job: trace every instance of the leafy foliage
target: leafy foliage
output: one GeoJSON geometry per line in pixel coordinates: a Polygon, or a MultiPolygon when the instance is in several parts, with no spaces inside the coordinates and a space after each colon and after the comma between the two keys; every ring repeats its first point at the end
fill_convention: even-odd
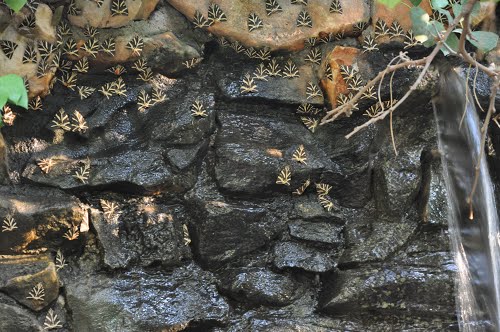
{"type": "MultiPolygon", "coordinates": [[[[421,0],[411,0],[413,6],[410,10],[410,15],[416,40],[417,40],[427,47],[435,45],[440,35],[446,30],[444,24],[439,20],[432,19],[429,14],[419,7],[421,0]]],[[[493,32],[481,31],[472,31],[471,36],[467,36],[467,40],[480,51],[484,52],[488,52],[494,49],[498,42],[499,36],[493,32]]],[[[450,4],[448,0],[431,0],[432,9],[439,15],[446,18],[450,23],[462,10],[462,5],[468,1],[464,0],[460,2],[450,4]]],[[[441,50],[445,56],[446,55],[457,52],[459,45],[459,36],[456,35],[462,33],[462,29],[455,29],[446,40],[445,45],[441,50]]],[[[397,5],[403,1],[399,0],[376,0],[380,3],[392,9],[397,5]]],[[[475,3],[471,13],[471,18],[480,14],[480,2],[475,3]]]]}
{"type": "Polygon", "coordinates": [[[17,12],[26,4],[27,0],[5,0],[6,5],[15,12],[17,12]]]}
{"type": "MultiPolygon", "coordinates": [[[[28,109],[28,97],[26,89],[23,80],[20,76],[12,74],[8,74],[10,75],[0,76],[0,109],[8,102],[15,105],[28,109]]],[[[0,114],[0,126],[4,125],[0,114]]]]}

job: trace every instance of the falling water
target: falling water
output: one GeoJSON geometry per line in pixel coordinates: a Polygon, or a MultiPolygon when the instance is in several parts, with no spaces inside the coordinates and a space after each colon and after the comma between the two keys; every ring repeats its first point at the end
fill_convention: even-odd
{"type": "Polygon", "coordinates": [[[439,144],[448,196],[449,231],[457,268],[457,302],[460,327],[461,331],[500,331],[500,271],[499,234],[498,219],[492,183],[484,154],[481,161],[479,182],[472,201],[473,219],[471,220],[470,209],[467,201],[474,179],[474,169],[479,156],[481,136],[479,120],[471,98],[466,98],[466,91],[464,82],[450,66],[440,65],[440,76],[437,93],[433,100],[434,112],[438,128],[439,144]]]}

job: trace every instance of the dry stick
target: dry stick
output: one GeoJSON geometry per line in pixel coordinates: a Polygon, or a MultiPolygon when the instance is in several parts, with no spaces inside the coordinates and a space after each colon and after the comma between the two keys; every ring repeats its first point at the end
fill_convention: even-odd
{"type": "MultiPolygon", "coordinates": [[[[355,128],[352,132],[345,136],[348,139],[361,130],[376,122],[382,120],[389,114],[403,103],[413,92],[418,86],[427,72],[429,68],[431,63],[440,50],[444,43],[462,18],[465,12],[464,9],[454,20],[450,25],[447,30],[443,36],[437,43],[437,44],[429,56],[425,57],[425,65],[422,71],[417,79],[402,98],[393,106],[391,106],[388,110],[383,112],[377,117],[373,118],[361,125],[355,128]]],[[[476,2],[473,0],[469,1],[472,2],[476,2]]]]}
{"type": "Polygon", "coordinates": [[[472,203],[472,198],[477,188],[480,172],[480,166],[481,160],[484,154],[486,139],[487,135],[487,131],[491,118],[492,114],[495,113],[495,99],[498,89],[499,83],[499,79],[497,75],[494,80],[491,90],[489,105],[487,114],[482,127],[481,128],[481,140],[480,149],[477,161],[475,168],[475,172],[474,179],[471,191],[467,198],[467,202],[469,205],[470,212],[469,217],[470,220],[474,219],[472,203]]]}
{"type": "MultiPolygon", "coordinates": [[[[378,99],[378,101],[381,107],[382,111],[384,111],[385,107],[382,101],[381,96],[381,87],[386,73],[385,71],[380,80],[377,93],[378,99]]],[[[391,139],[394,151],[396,156],[398,155],[397,149],[396,149],[394,132],[393,129],[392,114],[391,112],[390,119],[390,127],[391,139]]],[[[391,107],[392,105],[393,96],[392,89],[392,82],[395,71],[393,71],[391,75],[390,82],[390,95],[391,107]]],[[[396,61],[397,59],[399,64],[404,54],[400,54],[394,58],[390,61],[389,66],[395,61],[396,61]]]]}
{"type": "MultiPolygon", "coordinates": [[[[378,97],[378,103],[379,103],[382,110],[383,112],[385,109],[385,107],[382,101],[381,94],[381,89],[383,81],[387,72],[384,71],[384,73],[381,78],[378,87],[377,95],[378,97]]],[[[390,129],[392,145],[396,156],[398,155],[398,154],[395,143],[395,138],[393,129],[392,112],[390,115],[390,129]]],[[[391,75],[390,80],[389,86],[390,88],[390,97],[391,105],[392,107],[393,95],[392,86],[392,82],[395,72],[394,70],[391,75]]],[[[399,64],[403,56],[404,55],[400,53],[400,54],[392,59],[388,65],[389,67],[394,61],[398,60],[398,64],[399,64]]]]}
{"type": "MultiPolygon", "coordinates": [[[[395,137],[393,127],[393,111],[391,111],[390,114],[390,130],[392,143],[394,151],[396,156],[398,156],[398,154],[395,143],[395,137]]],[[[393,98],[393,91],[392,87],[393,79],[395,72],[392,72],[389,83],[390,85],[390,98],[391,106],[392,108],[393,98]]]]}
{"type": "Polygon", "coordinates": [[[464,105],[464,109],[463,112],[459,125],[459,129],[462,127],[463,121],[465,118],[467,110],[467,105],[469,101],[468,98],[469,84],[468,86],[470,72],[472,65],[473,64],[469,64],[469,67],[467,71],[465,88],[466,88],[465,94],[466,98],[464,105]]]}
{"type": "Polygon", "coordinates": [[[479,63],[466,51],[465,47],[466,37],[470,35],[473,39],[470,28],[470,14],[474,5],[478,0],[471,0],[464,5],[463,9],[461,14],[464,19],[462,33],[459,40],[459,45],[458,52],[461,57],[467,62],[475,65],[478,67],[490,77],[494,77],[498,75],[498,72],[479,63]]]}
{"type": "Polygon", "coordinates": [[[476,87],[477,77],[479,69],[477,66],[477,62],[476,60],[475,77],[474,75],[473,88],[473,94],[476,102],[479,107],[484,114],[485,111],[481,105],[478,99],[476,91],[476,87]]]}
{"type": "Polygon", "coordinates": [[[392,72],[398,69],[411,66],[416,66],[425,64],[423,69],[418,78],[403,97],[393,106],[386,111],[382,112],[378,117],[373,118],[361,125],[355,128],[352,132],[345,136],[348,139],[356,133],[374,123],[383,119],[394,110],[401,105],[418,86],[422,80],[429,68],[431,63],[440,50],[446,40],[463,17],[467,6],[477,1],[472,0],[464,7],[464,11],[458,15],[450,25],[441,39],[437,43],[435,47],[429,56],[417,60],[407,61],[397,65],[392,66],[388,66],[385,70],[381,72],[363,88],[347,103],[335,109],[328,112],[322,120],[320,126],[333,121],[339,116],[347,112],[349,106],[349,110],[368,88],[372,86],[385,75],[386,72],[392,72]]]}
{"type": "Polygon", "coordinates": [[[367,83],[364,87],[360,89],[358,93],[346,103],[332,110],[328,111],[319,124],[322,125],[331,122],[337,119],[341,115],[345,113],[354,106],[354,105],[363,95],[369,88],[373,86],[387,73],[395,71],[399,69],[404,68],[411,66],[416,66],[421,65],[425,63],[426,58],[416,60],[406,61],[402,63],[387,67],[384,71],[379,72],[379,74],[373,79],[367,83]]]}
{"type": "MultiPolygon", "coordinates": [[[[381,87],[386,74],[389,72],[385,70],[384,70],[379,83],[377,93],[378,98],[378,102],[383,111],[384,110],[385,110],[382,100],[381,95],[381,87]]],[[[399,60],[397,59],[401,60],[402,56],[401,52],[399,55],[395,57],[389,62],[388,66],[390,67],[394,61],[399,60]]]]}
{"type": "Polygon", "coordinates": [[[345,136],[347,139],[351,137],[360,130],[374,123],[383,119],[394,110],[401,105],[416,88],[423,78],[429,67],[432,61],[439,51],[448,37],[453,31],[460,21],[464,18],[464,29],[460,39],[458,56],[459,54],[466,62],[474,64],[490,76],[495,78],[498,72],[483,65],[474,60],[465,50],[465,37],[470,34],[469,21],[469,17],[473,7],[477,0],[471,0],[464,6],[462,11],[453,21],[448,27],[443,37],[439,41],[429,56],[417,60],[407,61],[397,65],[392,66],[388,66],[385,70],[381,72],[363,88],[347,103],[328,112],[323,118],[320,123],[320,126],[335,120],[341,115],[348,112],[361,97],[362,95],[388,72],[392,72],[401,68],[420,65],[425,63],[424,69],[407,93],[399,100],[397,104],[393,106],[388,110],[382,113],[377,117],[371,119],[364,124],[355,128],[351,133],[345,136]]]}

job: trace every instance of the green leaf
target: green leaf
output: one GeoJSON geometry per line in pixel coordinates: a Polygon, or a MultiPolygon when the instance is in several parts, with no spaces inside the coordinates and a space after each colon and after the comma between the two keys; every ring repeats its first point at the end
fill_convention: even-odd
{"type": "Polygon", "coordinates": [[[23,80],[20,76],[12,74],[8,75],[2,76],[0,78],[0,103],[2,100],[4,105],[7,101],[15,105],[28,109],[28,99],[27,92],[23,80]]]}
{"type": "Polygon", "coordinates": [[[438,9],[438,12],[446,16],[448,21],[448,22],[452,22],[453,20],[453,18],[449,10],[442,9],[438,9]]]}
{"type": "Polygon", "coordinates": [[[472,37],[467,36],[467,39],[476,47],[483,52],[488,52],[495,48],[497,45],[499,37],[498,35],[492,32],[482,31],[471,31],[472,37]]]}
{"type": "Polygon", "coordinates": [[[422,43],[427,47],[431,46],[435,43],[433,35],[429,30],[430,27],[432,27],[429,16],[422,8],[418,7],[413,7],[410,11],[410,15],[412,22],[412,28],[416,39],[422,43]]]}
{"type": "Polygon", "coordinates": [[[422,1],[423,0],[410,0],[411,3],[415,6],[419,6],[422,1]]]}
{"type": "Polygon", "coordinates": [[[418,7],[414,7],[410,9],[410,15],[413,27],[413,32],[417,35],[427,34],[427,27],[429,23],[429,16],[422,8],[418,7]]]}
{"type": "Polygon", "coordinates": [[[445,43],[447,47],[442,47],[441,49],[442,53],[446,56],[450,54],[450,48],[454,53],[458,52],[459,40],[459,39],[456,34],[452,33],[451,33],[447,39],[445,43]]]}
{"type": "Polygon", "coordinates": [[[17,12],[26,4],[27,0],[5,0],[5,2],[9,8],[13,10],[15,12],[17,12]]]}
{"type": "Polygon", "coordinates": [[[448,5],[448,1],[446,0],[431,0],[431,4],[432,8],[436,9],[440,9],[446,7],[448,5]]]}
{"type": "Polygon", "coordinates": [[[378,2],[388,7],[388,8],[392,9],[402,1],[400,0],[377,0],[377,2],[378,2]]]}

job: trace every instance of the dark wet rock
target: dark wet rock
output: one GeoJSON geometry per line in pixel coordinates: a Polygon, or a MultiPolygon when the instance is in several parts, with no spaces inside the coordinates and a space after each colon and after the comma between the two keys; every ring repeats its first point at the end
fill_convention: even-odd
{"type": "Polygon", "coordinates": [[[374,177],[374,183],[375,191],[374,196],[380,211],[386,211],[391,215],[395,214],[400,215],[408,211],[408,208],[416,198],[421,185],[420,164],[420,151],[412,151],[406,148],[405,151],[401,151],[399,156],[385,160],[379,166],[375,168],[374,177]]]}
{"type": "Polygon", "coordinates": [[[251,204],[245,204],[237,205],[216,201],[208,201],[201,209],[198,216],[194,217],[192,237],[195,250],[200,259],[207,264],[224,262],[251,252],[269,243],[270,241],[283,226],[283,221],[276,219],[270,211],[264,207],[251,204]]]}
{"type": "Polygon", "coordinates": [[[453,273],[444,272],[439,269],[410,267],[398,267],[382,267],[378,269],[365,268],[343,271],[325,276],[324,281],[325,287],[322,291],[322,297],[321,306],[322,310],[335,314],[373,310],[380,311],[395,311],[419,313],[431,316],[435,315],[448,316],[454,316],[453,273]]]}
{"type": "Polygon", "coordinates": [[[291,218],[296,219],[301,221],[325,223],[329,224],[334,223],[339,225],[344,224],[343,216],[340,214],[333,211],[329,212],[322,207],[316,195],[303,195],[298,197],[294,197],[294,208],[292,213],[291,218]]]}
{"type": "Polygon", "coordinates": [[[343,227],[338,225],[322,222],[296,222],[288,224],[290,235],[297,239],[310,241],[333,245],[337,247],[341,246],[343,243],[343,238],[341,234],[343,227]]]}
{"type": "Polygon", "coordinates": [[[46,330],[43,327],[29,311],[21,308],[15,305],[0,303],[0,330],[6,332],[15,332],[19,331],[28,332],[42,332],[46,330]]]}
{"type": "MultiPolygon", "coordinates": [[[[213,108],[213,95],[195,97],[194,90],[192,100],[185,98],[180,102],[178,94],[186,91],[187,87],[172,80],[166,82],[165,92],[170,101],[161,103],[142,113],[135,108],[129,107],[127,102],[116,97],[117,102],[104,107],[96,100],[87,104],[82,113],[88,122],[89,130],[84,139],[78,139],[67,133],[63,143],[49,146],[32,157],[23,173],[23,177],[33,182],[65,189],[106,188],[112,187],[120,191],[130,191],[135,192],[154,191],[168,187],[170,193],[183,193],[196,182],[196,172],[197,158],[201,157],[206,150],[208,139],[215,126],[215,116],[213,108]],[[190,107],[196,98],[203,102],[207,110],[208,118],[196,119],[191,115],[190,107]],[[47,175],[42,172],[35,162],[44,158],[53,158],[58,162],[47,175]],[[90,161],[89,177],[84,182],[72,176],[87,162],[87,157],[90,161]]],[[[133,93],[126,98],[132,98],[141,87],[132,84],[133,93]]],[[[78,109],[83,102],[73,101],[68,104],[78,109]]]]}
{"type": "Polygon", "coordinates": [[[405,103],[402,107],[400,117],[394,120],[394,130],[396,146],[398,153],[397,157],[392,147],[389,122],[385,122],[381,125],[377,143],[375,147],[379,150],[373,164],[374,179],[374,195],[378,209],[383,216],[389,218],[399,218],[408,213],[417,202],[419,193],[423,190],[422,185],[426,180],[422,172],[428,167],[425,154],[435,146],[436,138],[436,131],[433,116],[429,111],[418,97],[414,97],[414,99],[405,103]],[[408,105],[415,105],[413,109],[408,105]]]}
{"type": "Polygon", "coordinates": [[[24,255],[20,256],[4,256],[0,257],[0,290],[28,308],[35,311],[39,311],[45,308],[58,297],[59,291],[59,280],[55,266],[48,256],[33,256],[24,255]],[[44,296],[41,296],[42,289],[44,296]]]}
{"type": "Polygon", "coordinates": [[[268,101],[275,103],[294,104],[309,103],[317,105],[323,105],[324,101],[319,82],[319,78],[315,67],[304,61],[309,51],[309,50],[292,55],[290,57],[276,56],[271,59],[275,61],[277,76],[268,76],[264,79],[255,79],[254,74],[262,62],[268,68],[272,62],[264,62],[257,60],[250,60],[245,55],[233,53],[229,53],[230,58],[225,61],[221,61],[220,57],[228,57],[227,52],[218,55],[217,60],[214,64],[215,78],[219,88],[227,99],[256,99],[268,101]],[[296,67],[298,77],[290,78],[285,78],[282,73],[286,65],[290,59],[296,67]],[[243,82],[248,74],[256,88],[255,92],[245,93],[240,87],[248,85],[243,82]],[[310,97],[307,93],[307,87],[309,82],[315,84],[321,92],[319,96],[310,97]]]}
{"type": "Polygon", "coordinates": [[[293,302],[301,292],[301,288],[300,284],[287,275],[278,274],[263,268],[252,268],[248,269],[239,269],[234,271],[230,271],[222,280],[219,287],[230,295],[229,296],[243,303],[248,303],[281,306],[287,305],[293,302]]]}
{"type": "Polygon", "coordinates": [[[404,250],[396,255],[395,260],[401,262],[401,264],[413,266],[430,266],[444,270],[455,271],[456,267],[452,254],[450,251],[450,243],[448,230],[427,226],[421,227],[413,236],[411,240],[409,240],[407,245],[404,250]]]}
{"type": "MultiPolygon", "coordinates": [[[[487,110],[489,104],[491,89],[492,78],[485,73],[481,70],[476,73],[477,68],[461,67],[461,76],[464,78],[468,78],[469,87],[474,87],[474,94],[478,99],[483,109],[487,110]]],[[[495,104],[497,108],[497,110],[500,105],[500,97],[497,93],[495,100],[495,104]]],[[[490,56],[494,59],[495,55],[498,59],[498,51],[496,52],[491,52],[490,56]]]]}
{"type": "Polygon", "coordinates": [[[221,189],[230,193],[263,195],[275,191],[293,191],[290,189],[296,188],[309,178],[318,178],[323,170],[333,168],[332,163],[315,141],[314,136],[292,115],[284,115],[279,119],[274,115],[270,113],[257,114],[249,112],[241,113],[222,111],[219,114],[221,129],[216,138],[216,159],[215,172],[218,184],[221,189]],[[275,183],[280,169],[289,164],[292,168],[292,182],[291,188],[286,188],[275,183]],[[302,143],[308,156],[307,165],[303,165],[291,160],[293,153],[302,143]]]}
{"type": "Polygon", "coordinates": [[[346,207],[356,208],[360,208],[366,205],[372,195],[371,186],[371,172],[370,163],[373,158],[372,152],[376,147],[378,142],[377,129],[372,127],[367,128],[349,139],[345,139],[345,135],[349,134],[355,126],[365,122],[367,118],[357,114],[349,119],[353,122],[341,121],[335,122],[324,126],[314,134],[316,144],[320,147],[321,151],[329,157],[333,165],[331,168],[322,175],[322,181],[327,183],[333,186],[330,196],[338,200],[339,204],[346,207]]]}
{"type": "MultiPolygon", "coordinates": [[[[31,330],[41,326],[50,307],[55,311],[67,331],[315,331],[457,331],[453,293],[455,266],[448,248],[445,190],[439,165],[424,158],[436,145],[435,126],[429,100],[432,87],[419,88],[393,116],[397,157],[393,151],[388,118],[361,131],[348,140],[345,136],[368,119],[363,113],[372,100],[361,100],[359,111],[310,132],[295,111],[304,101],[329,110],[337,93],[346,89],[337,66],[354,63],[365,83],[401,51],[399,41],[383,46],[379,52],[361,53],[360,41],[350,34],[353,10],[345,6],[346,39],[316,45],[322,52],[321,66],[303,61],[309,49],[290,54],[271,52],[282,70],[290,58],[300,70],[300,78],[267,77],[268,81],[255,80],[258,92],[245,94],[240,90],[245,73],[253,74],[261,61],[216,44],[214,36],[227,35],[256,47],[279,43],[281,48],[302,48],[306,34],[329,38],[331,22],[318,22],[315,9],[322,4],[295,5],[278,0],[285,12],[266,16],[264,3],[243,5],[243,17],[255,5],[266,27],[249,34],[244,20],[237,20],[243,35],[234,35],[234,10],[239,2],[217,1],[229,19],[206,29],[193,29],[191,10],[183,15],[167,3],[160,3],[148,20],[119,17],[129,23],[121,28],[99,29],[98,40],[113,36],[118,47],[113,58],[100,53],[91,62],[89,74],[78,74],[78,85],[97,87],[117,78],[103,71],[116,63],[124,64],[127,96],[103,97],[98,91],[84,100],[57,81],[51,94],[44,99],[42,112],[18,110],[15,126],[1,128],[10,149],[11,179],[24,189],[0,188],[9,200],[0,200],[0,224],[8,210],[5,202],[20,201],[16,231],[0,233],[0,251],[14,247],[15,253],[63,250],[68,265],[59,271],[62,289],[48,306],[34,314],[22,303],[33,286],[31,281],[0,292],[0,329],[12,326],[12,316],[19,317],[19,329],[31,330]],[[67,132],[57,144],[51,122],[61,106],[71,117],[76,109],[85,117],[89,128],[85,133],[67,132]],[[124,45],[136,34],[144,39],[143,57],[158,75],[148,84],[137,80],[138,72],[131,67],[134,58],[124,45]],[[85,213],[79,202],[89,205],[91,228],[75,242],[62,238],[75,218],[73,205],[85,213]],[[141,89],[151,94],[153,85],[166,94],[166,100],[140,113],[136,100],[141,89]],[[288,14],[289,10],[306,10],[313,15],[314,29],[296,28],[288,14]],[[330,213],[320,205],[314,184],[323,182],[332,186],[329,196],[336,207],[330,213]],[[284,18],[297,35],[263,36],[284,18]],[[276,185],[277,174],[286,165],[292,166],[291,186],[276,185]],[[319,84],[325,97],[308,99],[304,91],[309,81],[319,84]],[[89,157],[91,169],[85,184],[72,177],[89,157]],[[59,162],[47,175],[36,165],[40,159],[52,157],[59,162]],[[303,144],[308,158],[306,166],[291,160],[292,153],[303,144]],[[190,108],[195,101],[202,102],[208,117],[193,118],[190,108]],[[308,178],[312,184],[301,197],[290,194],[308,178]],[[100,199],[117,204],[115,215],[104,209],[100,199]],[[327,60],[332,67],[334,81],[323,76],[327,60]],[[193,68],[186,68],[185,60],[199,61],[193,68]],[[67,193],[54,189],[38,189],[34,187],[62,188],[67,193]],[[329,27],[314,34],[319,25],[329,27]]],[[[49,267],[49,257],[27,268],[18,256],[12,268],[0,269],[0,275],[7,281],[19,276],[35,276],[49,267]]],[[[418,69],[396,71],[393,92],[400,97],[418,73],[418,69]]],[[[178,6],[196,8],[206,17],[209,2],[185,1],[178,6]]],[[[485,101],[489,84],[482,79],[479,94],[480,101],[485,101]]],[[[374,3],[372,19],[390,16],[374,3]]],[[[389,96],[389,80],[384,80],[381,91],[383,101],[389,96]]],[[[71,27],[77,42],[84,39],[82,28],[71,27]]],[[[48,86],[48,78],[33,86],[40,90],[48,86]]],[[[329,17],[339,16],[327,12],[331,0],[321,0],[329,17]]],[[[23,41],[16,52],[22,55],[23,41]]],[[[82,229],[89,228],[85,217],[82,229]]],[[[368,26],[363,36],[374,30],[368,26]]]]}
{"type": "Polygon", "coordinates": [[[66,281],[67,285],[67,299],[69,307],[73,309],[73,324],[81,330],[96,331],[156,331],[160,330],[179,331],[194,323],[207,324],[224,323],[228,317],[229,306],[217,292],[213,275],[200,269],[194,265],[183,267],[175,269],[171,275],[159,272],[132,271],[110,277],[103,275],[90,275],[80,276],[76,274],[66,281]]]}
{"type": "Polygon", "coordinates": [[[293,318],[284,318],[278,314],[265,316],[259,313],[252,313],[252,316],[246,315],[245,319],[232,325],[227,331],[232,332],[247,331],[270,332],[301,332],[305,331],[309,332],[356,331],[382,331],[387,332],[396,331],[457,331],[458,327],[453,317],[431,318],[424,316],[391,315],[386,316],[378,315],[354,314],[347,317],[330,318],[323,315],[310,315],[306,317],[300,318],[293,315],[293,318]]]}
{"type": "Polygon", "coordinates": [[[274,262],[275,266],[281,269],[286,268],[296,268],[311,272],[315,272],[320,273],[332,270],[336,267],[338,258],[340,254],[339,250],[327,249],[319,249],[307,246],[306,244],[291,242],[285,242],[283,243],[278,243],[274,248],[274,262]]]}
{"type": "Polygon", "coordinates": [[[83,232],[84,228],[88,228],[88,219],[87,212],[78,199],[63,192],[55,189],[31,187],[26,185],[21,187],[0,187],[0,220],[2,220],[2,232],[0,232],[0,253],[21,253],[27,251],[42,251],[48,248],[55,249],[65,245],[75,246],[80,244],[80,240],[70,241],[63,236],[70,230],[77,229],[83,232]],[[16,226],[9,230],[3,229],[6,224],[5,220],[11,220],[11,224],[16,226]]]}
{"type": "Polygon", "coordinates": [[[99,241],[104,251],[104,263],[111,268],[124,268],[132,264],[136,265],[147,266],[153,263],[159,262],[167,266],[180,265],[182,261],[192,257],[189,248],[184,244],[183,235],[183,223],[189,222],[185,211],[179,206],[167,206],[157,203],[154,199],[144,198],[121,201],[111,200],[100,200],[101,208],[106,204],[113,204],[117,206],[115,213],[103,213],[96,209],[92,209],[92,223],[96,230],[99,241]]]}
{"type": "Polygon", "coordinates": [[[392,223],[377,221],[370,225],[362,223],[356,223],[352,225],[348,225],[347,240],[347,247],[340,260],[340,264],[353,263],[365,263],[385,260],[407,242],[417,227],[415,222],[404,221],[392,223]]]}
{"type": "Polygon", "coordinates": [[[423,219],[426,223],[443,227],[447,227],[448,223],[448,205],[446,185],[442,171],[442,166],[440,160],[437,159],[430,163],[428,173],[429,178],[428,189],[428,195],[423,196],[427,198],[425,204],[423,211],[422,210],[423,219]]]}

